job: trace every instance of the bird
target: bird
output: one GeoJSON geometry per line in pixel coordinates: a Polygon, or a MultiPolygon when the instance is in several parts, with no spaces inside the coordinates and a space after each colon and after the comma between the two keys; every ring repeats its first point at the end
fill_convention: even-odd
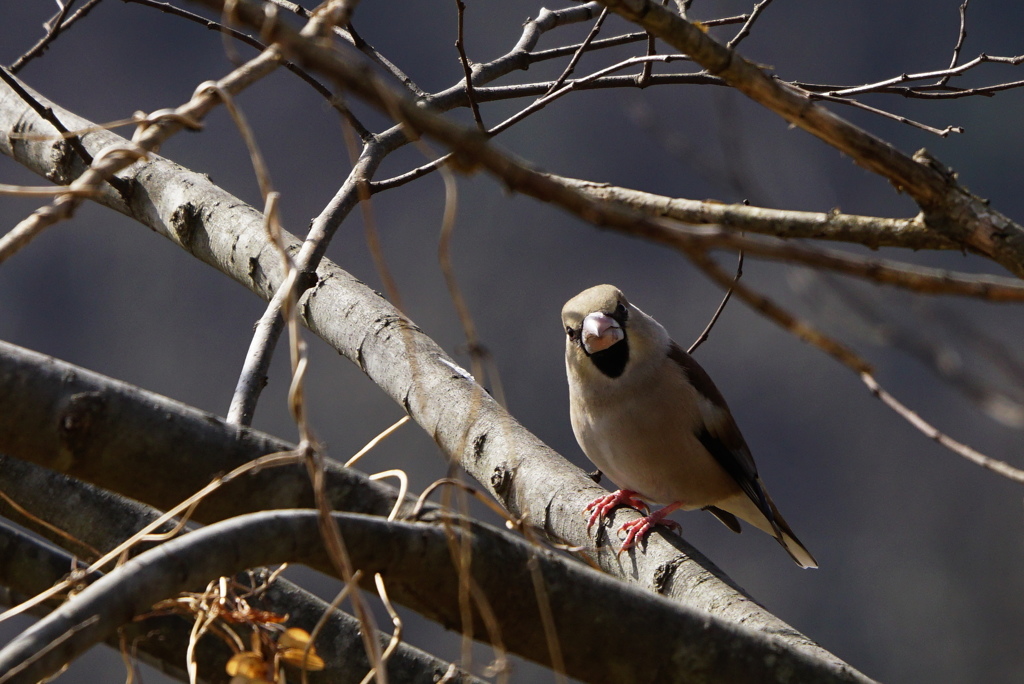
{"type": "Polygon", "coordinates": [[[591,502],[583,511],[589,514],[588,531],[620,504],[637,509],[644,517],[625,523],[618,531],[627,533],[618,554],[640,543],[657,524],[678,530],[678,523],[665,518],[675,510],[708,510],[735,532],[743,531],[738,518],[773,536],[802,568],[816,568],[817,563],[783,518],[763,485],[750,451],[723,396],[697,361],[673,341],[663,326],[629,301],[616,286],[605,284],[588,288],[565,303],[561,313],[566,339],[566,362],[572,430],[584,454],[620,488],[591,502]],[[651,513],[648,503],[665,505],[651,513]]]}

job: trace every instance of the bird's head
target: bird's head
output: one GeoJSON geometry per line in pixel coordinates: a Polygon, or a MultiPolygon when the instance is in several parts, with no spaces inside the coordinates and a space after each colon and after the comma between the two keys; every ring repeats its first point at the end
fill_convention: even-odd
{"type": "Polygon", "coordinates": [[[668,344],[668,337],[663,327],[630,303],[618,288],[608,284],[591,287],[569,300],[562,309],[562,323],[565,331],[567,362],[585,365],[591,364],[604,375],[611,378],[618,378],[632,362],[634,366],[656,349],[664,351],[668,344]]]}

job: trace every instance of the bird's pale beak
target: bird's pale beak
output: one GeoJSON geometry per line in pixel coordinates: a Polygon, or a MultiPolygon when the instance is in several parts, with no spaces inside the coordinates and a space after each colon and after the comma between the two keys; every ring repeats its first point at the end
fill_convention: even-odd
{"type": "Polygon", "coordinates": [[[581,340],[587,354],[593,354],[608,348],[624,338],[624,334],[618,322],[608,315],[601,312],[594,312],[585,317],[582,326],[581,340]]]}

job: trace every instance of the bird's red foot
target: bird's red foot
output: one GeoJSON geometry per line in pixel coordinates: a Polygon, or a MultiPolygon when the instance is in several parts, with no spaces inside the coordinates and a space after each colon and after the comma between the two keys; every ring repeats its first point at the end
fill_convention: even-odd
{"type": "Polygon", "coordinates": [[[649,511],[649,507],[638,496],[634,491],[620,489],[613,493],[605,495],[596,499],[586,506],[583,513],[592,512],[588,520],[587,528],[588,534],[593,525],[603,519],[617,506],[624,505],[645,513],[649,511]]]}
{"type": "Polygon", "coordinates": [[[624,551],[634,547],[638,543],[646,538],[656,525],[664,526],[676,532],[680,532],[681,528],[677,522],[666,519],[667,516],[682,505],[679,501],[653,512],[640,519],[628,521],[620,527],[619,532],[624,531],[628,532],[618,552],[619,556],[624,551]]]}

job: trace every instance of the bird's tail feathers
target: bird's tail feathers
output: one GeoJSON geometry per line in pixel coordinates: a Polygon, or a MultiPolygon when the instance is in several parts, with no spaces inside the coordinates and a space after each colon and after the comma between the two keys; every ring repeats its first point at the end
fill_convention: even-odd
{"type": "Polygon", "coordinates": [[[817,568],[818,564],[812,555],[796,536],[775,505],[770,496],[765,491],[765,499],[772,513],[773,519],[769,519],[751,499],[743,493],[722,502],[716,506],[726,510],[776,538],[797,564],[804,568],[817,568]]]}
{"type": "Polygon", "coordinates": [[[766,492],[765,496],[773,514],[772,526],[775,537],[797,564],[804,568],[817,568],[818,564],[814,558],[794,533],[766,492]]]}

